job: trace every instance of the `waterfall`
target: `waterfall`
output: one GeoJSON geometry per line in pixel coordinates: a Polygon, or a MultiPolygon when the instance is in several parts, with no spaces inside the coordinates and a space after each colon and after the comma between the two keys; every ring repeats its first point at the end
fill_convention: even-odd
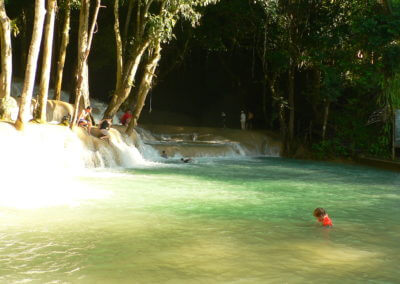
{"type": "MultiPolygon", "coordinates": [[[[74,132],[65,127],[50,125],[30,125],[25,132],[16,132],[10,125],[6,124],[1,127],[2,137],[8,137],[0,141],[0,146],[3,150],[0,154],[4,161],[16,167],[15,161],[19,160],[26,164],[36,165],[35,167],[60,171],[71,170],[80,170],[86,168],[108,168],[119,167],[128,168],[140,165],[149,165],[151,161],[162,161],[160,154],[164,150],[170,158],[191,157],[234,157],[266,155],[271,156],[279,156],[280,148],[279,143],[272,143],[266,135],[237,130],[219,129],[196,127],[191,128],[167,126],[142,126],[136,128],[137,134],[134,138],[123,135],[124,129],[121,125],[117,130],[112,128],[110,143],[86,134],[84,130],[80,129],[74,132]]],[[[91,104],[95,120],[99,121],[106,107],[102,102],[92,99],[91,104]]],[[[14,82],[12,86],[12,96],[17,97],[21,94],[23,86],[21,82],[14,82]]],[[[62,92],[61,97],[63,101],[68,101],[69,93],[62,92]]],[[[119,113],[114,119],[114,125],[118,124],[119,113]]],[[[14,109],[13,118],[17,117],[18,109],[14,109]]],[[[49,97],[52,98],[53,90],[49,90],[49,97]]],[[[51,121],[50,124],[57,124],[59,121],[51,121]]]]}

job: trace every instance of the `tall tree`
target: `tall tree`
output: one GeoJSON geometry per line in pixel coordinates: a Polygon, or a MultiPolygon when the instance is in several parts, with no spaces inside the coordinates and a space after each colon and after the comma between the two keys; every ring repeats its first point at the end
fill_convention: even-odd
{"type": "Polygon", "coordinates": [[[47,0],[47,8],[46,23],[44,29],[44,44],[42,69],[38,98],[38,102],[35,114],[37,120],[41,122],[46,122],[46,110],[48,95],[50,76],[52,56],[53,44],[54,28],[55,16],[56,4],[57,4],[56,0],[47,0]]]}
{"type": "MultiPolygon", "coordinates": [[[[130,28],[129,32],[123,37],[125,49],[122,52],[118,51],[117,66],[122,66],[122,70],[121,75],[117,74],[117,81],[119,83],[105,112],[104,116],[114,116],[121,106],[129,96],[135,81],[142,81],[140,80],[135,80],[137,70],[145,52],[150,47],[154,47],[154,51],[158,50],[161,51],[159,44],[169,41],[173,36],[173,29],[177,21],[182,18],[187,19],[194,25],[198,23],[201,13],[195,9],[215,2],[218,0],[199,0],[195,1],[179,0],[170,1],[164,0],[138,0],[135,4],[134,11],[137,17],[130,23],[126,23],[126,27],[130,28]],[[123,58],[121,60],[121,53],[123,58]]],[[[146,76],[146,85],[151,86],[151,82],[154,76],[148,76],[145,71],[142,76],[146,76]]],[[[119,24],[115,24],[116,41],[118,42],[121,37],[118,28],[119,24]]],[[[157,60],[150,60],[150,65],[156,64],[150,70],[155,71],[161,52],[157,60]]],[[[140,114],[143,105],[135,104],[138,109],[133,112],[140,114]]],[[[142,94],[141,100],[145,101],[148,91],[140,93],[142,94]]],[[[116,2],[114,15],[118,21],[118,17],[117,12],[118,8],[116,2]]],[[[138,116],[133,120],[137,122],[138,116]]]]}
{"type": "Polygon", "coordinates": [[[0,97],[0,119],[5,119],[9,120],[11,117],[10,110],[8,106],[8,102],[10,99],[11,90],[12,70],[12,57],[11,34],[10,20],[8,17],[5,9],[4,0],[0,0],[0,27],[1,49],[1,60],[0,97]]]}
{"type": "Polygon", "coordinates": [[[16,119],[15,125],[16,129],[23,130],[26,123],[28,119],[31,103],[32,96],[34,85],[37,66],[37,62],[39,53],[43,30],[43,26],[46,12],[45,5],[45,0],[35,0],[35,13],[33,30],[31,42],[29,50],[25,76],[24,84],[21,96],[20,106],[17,121],[16,119]]]}
{"type": "Polygon", "coordinates": [[[69,43],[70,18],[71,8],[71,0],[66,0],[64,7],[64,21],[62,31],[62,35],[61,44],[58,56],[57,65],[56,77],[55,82],[54,95],[53,100],[61,100],[61,93],[63,77],[63,73],[68,45],[69,43]]]}
{"type": "Polygon", "coordinates": [[[126,131],[127,134],[130,135],[133,129],[137,124],[142,110],[144,106],[147,95],[151,87],[152,81],[155,75],[155,71],[157,67],[159,61],[161,57],[161,42],[156,42],[155,46],[150,50],[149,54],[148,59],[145,66],[143,75],[139,86],[137,90],[136,105],[133,114],[133,118],[130,122],[126,131]]]}
{"type": "Polygon", "coordinates": [[[78,85],[79,78],[82,78],[82,82],[79,82],[79,89],[77,86],[75,90],[79,90],[79,96],[75,91],[75,101],[77,96],[83,99],[83,103],[86,107],[90,105],[89,96],[89,71],[88,67],[86,54],[90,47],[88,47],[89,35],[89,28],[90,6],[90,0],[82,0],[81,3],[79,19],[78,42],[77,64],[76,71],[75,80],[76,80],[75,84],[78,85]],[[79,67],[82,65],[82,68],[79,67]]]}
{"type": "MultiPolygon", "coordinates": [[[[119,89],[121,83],[121,79],[123,67],[123,45],[120,33],[119,11],[119,0],[115,0],[114,7],[114,29],[116,45],[116,63],[117,67],[116,72],[116,83],[115,90],[119,89]]],[[[127,31],[129,24],[133,3],[133,1],[131,0],[129,4],[129,7],[127,15],[126,26],[125,31],[127,31]]],[[[125,34],[124,39],[126,36],[125,34]]]]}
{"type": "MultiPolygon", "coordinates": [[[[96,0],[96,4],[89,33],[87,33],[85,28],[78,29],[84,34],[78,36],[86,37],[86,41],[82,41],[79,51],[78,65],[76,75],[75,101],[74,108],[73,123],[71,123],[71,128],[75,125],[77,118],[79,109],[81,105],[81,98],[86,95],[85,90],[86,92],[84,80],[88,80],[87,75],[89,75],[85,72],[85,68],[87,68],[87,61],[90,51],[92,43],[93,36],[97,22],[98,13],[101,6],[101,0],[96,0]]],[[[80,21],[80,27],[82,23],[82,25],[86,26],[86,20],[89,16],[89,0],[82,0],[82,7],[80,8],[84,9],[83,14],[85,14],[80,17],[83,22],[80,21]]],[[[86,104],[87,107],[90,104],[86,104]]],[[[81,10],[81,15],[83,11],[81,10]]]]}

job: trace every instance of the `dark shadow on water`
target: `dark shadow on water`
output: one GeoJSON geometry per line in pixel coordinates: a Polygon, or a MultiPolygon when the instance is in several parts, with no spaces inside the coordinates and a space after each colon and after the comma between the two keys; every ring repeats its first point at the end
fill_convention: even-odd
{"type": "Polygon", "coordinates": [[[167,167],[158,167],[138,169],[129,169],[127,172],[151,175],[181,175],[195,177],[201,179],[221,182],[228,181],[232,184],[233,183],[268,181],[297,182],[305,182],[338,185],[344,185],[348,184],[355,185],[382,186],[398,185],[400,189],[400,177],[399,173],[381,170],[373,169],[369,167],[322,162],[309,161],[280,158],[259,157],[248,159],[220,159],[208,160],[200,159],[196,160],[192,163],[184,164],[176,160],[170,160],[166,162],[167,167]]]}

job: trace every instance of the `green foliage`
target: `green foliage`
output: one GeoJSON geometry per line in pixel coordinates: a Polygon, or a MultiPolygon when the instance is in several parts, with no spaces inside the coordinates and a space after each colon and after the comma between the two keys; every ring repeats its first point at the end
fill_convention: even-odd
{"type": "Polygon", "coordinates": [[[81,1],[79,0],[59,0],[57,3],[59,9],[64,10],[66,8],[67,2],[69,2],[70,8],[73,10],[77,10],[79,9],[81,5],[81,1]]]}
{"type": "Polygon", "coordinates": [[[14,37],[17,37],[20,32],[20,30],[18,24],[18,20],[16,19],[10,21],[11,31],[14,37]]]}
{"type": "Polygon", "coordinates": [[[384,123],[382,127],[379,128],[380,133],[374,137],[373,141],[368,145],[368,153],[374,156],[380,157],[389,158],[391,154],[390,151],[391,144],[392,126],[390,123],[384,123]]]}
{"type": "Polygon", "coordinates": [[[378,96],[378,103],[382,106],[388,106],[392,109],[396,108],[400,108],[400,73],[396,73],[395,75],[387,80],[383,81],[381,85],[382,89],[380,96],[378,96]]]}
{"type": "MultiPolygon", "coordinates": [[[[189,22],[193,27],[199,24],[201,16],[201,8],[217,2],[219,0],[174,0],[172,1],[159,1],[160,7],[150,8],[146,17],[146,24],[147,37],[151,38],[153,42],[160,41],[164,43],[168,42],[174,38],[174,28],[177,22],[181,19],[189,22]]],[[[142,5],[147,5],[147,1],[142,1],[142,5]]]]}
{"type": "Polygon", "coordinates": [[[346,145],[343,145],[341,140],[337,138],[333,138],[333,139],[322,141],[318,143],[313,144],[311,148],[314,158],[321,160],[333,158],[338,156],[345,157],[349,156],[349,150],[346,145]]]}
{"type": "Polygon", "coordinates": [[[231,51],[236,47],[244,48],[246,49],[251,48],[252,40],[254,37],[254,29],[253,16],[249,8],[249,3],[245,1],[231,0],[233,1],[220,1],[217,5],[208,7],[204,12],[204,21],[197,29],[195,36],[196,43],[205,49],[211,52],[226,52],[231,51]]]}

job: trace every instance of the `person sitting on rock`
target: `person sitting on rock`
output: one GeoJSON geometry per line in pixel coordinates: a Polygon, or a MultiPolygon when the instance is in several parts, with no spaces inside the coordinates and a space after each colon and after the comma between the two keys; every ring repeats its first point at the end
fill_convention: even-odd
{"type": "Polygon", "coordinates": [[[92,108],[89,106],[82,110],[78,118],[78,126],[82,127],[87,128],[88,133],[90,134],[90,132],[92,125],[91,112],[92,108]]]}
{"type": "Polygon", "coordinates": [[[70,125],[71,117],[71,116],[68,112],[68,114],[63,116],[60,123],[59,124],[59,125],[68,126],[70,125]]]}
{"type": "Polygon", "coordinates": [[[122,125],[127,126],[132,118],[132,114],[131,110],[128,110],[121,116],[120,121],[122,125]]]}
{"type": "Polygon", "coordinates": [[[101,139],[106,139],[110,140],[110,135],[109,130],[112,124],[112,119],[109,117],[107,117],[105,118],[99,122],[99,126],[100,132],[104,135],[99,138],[101,139]]]}

